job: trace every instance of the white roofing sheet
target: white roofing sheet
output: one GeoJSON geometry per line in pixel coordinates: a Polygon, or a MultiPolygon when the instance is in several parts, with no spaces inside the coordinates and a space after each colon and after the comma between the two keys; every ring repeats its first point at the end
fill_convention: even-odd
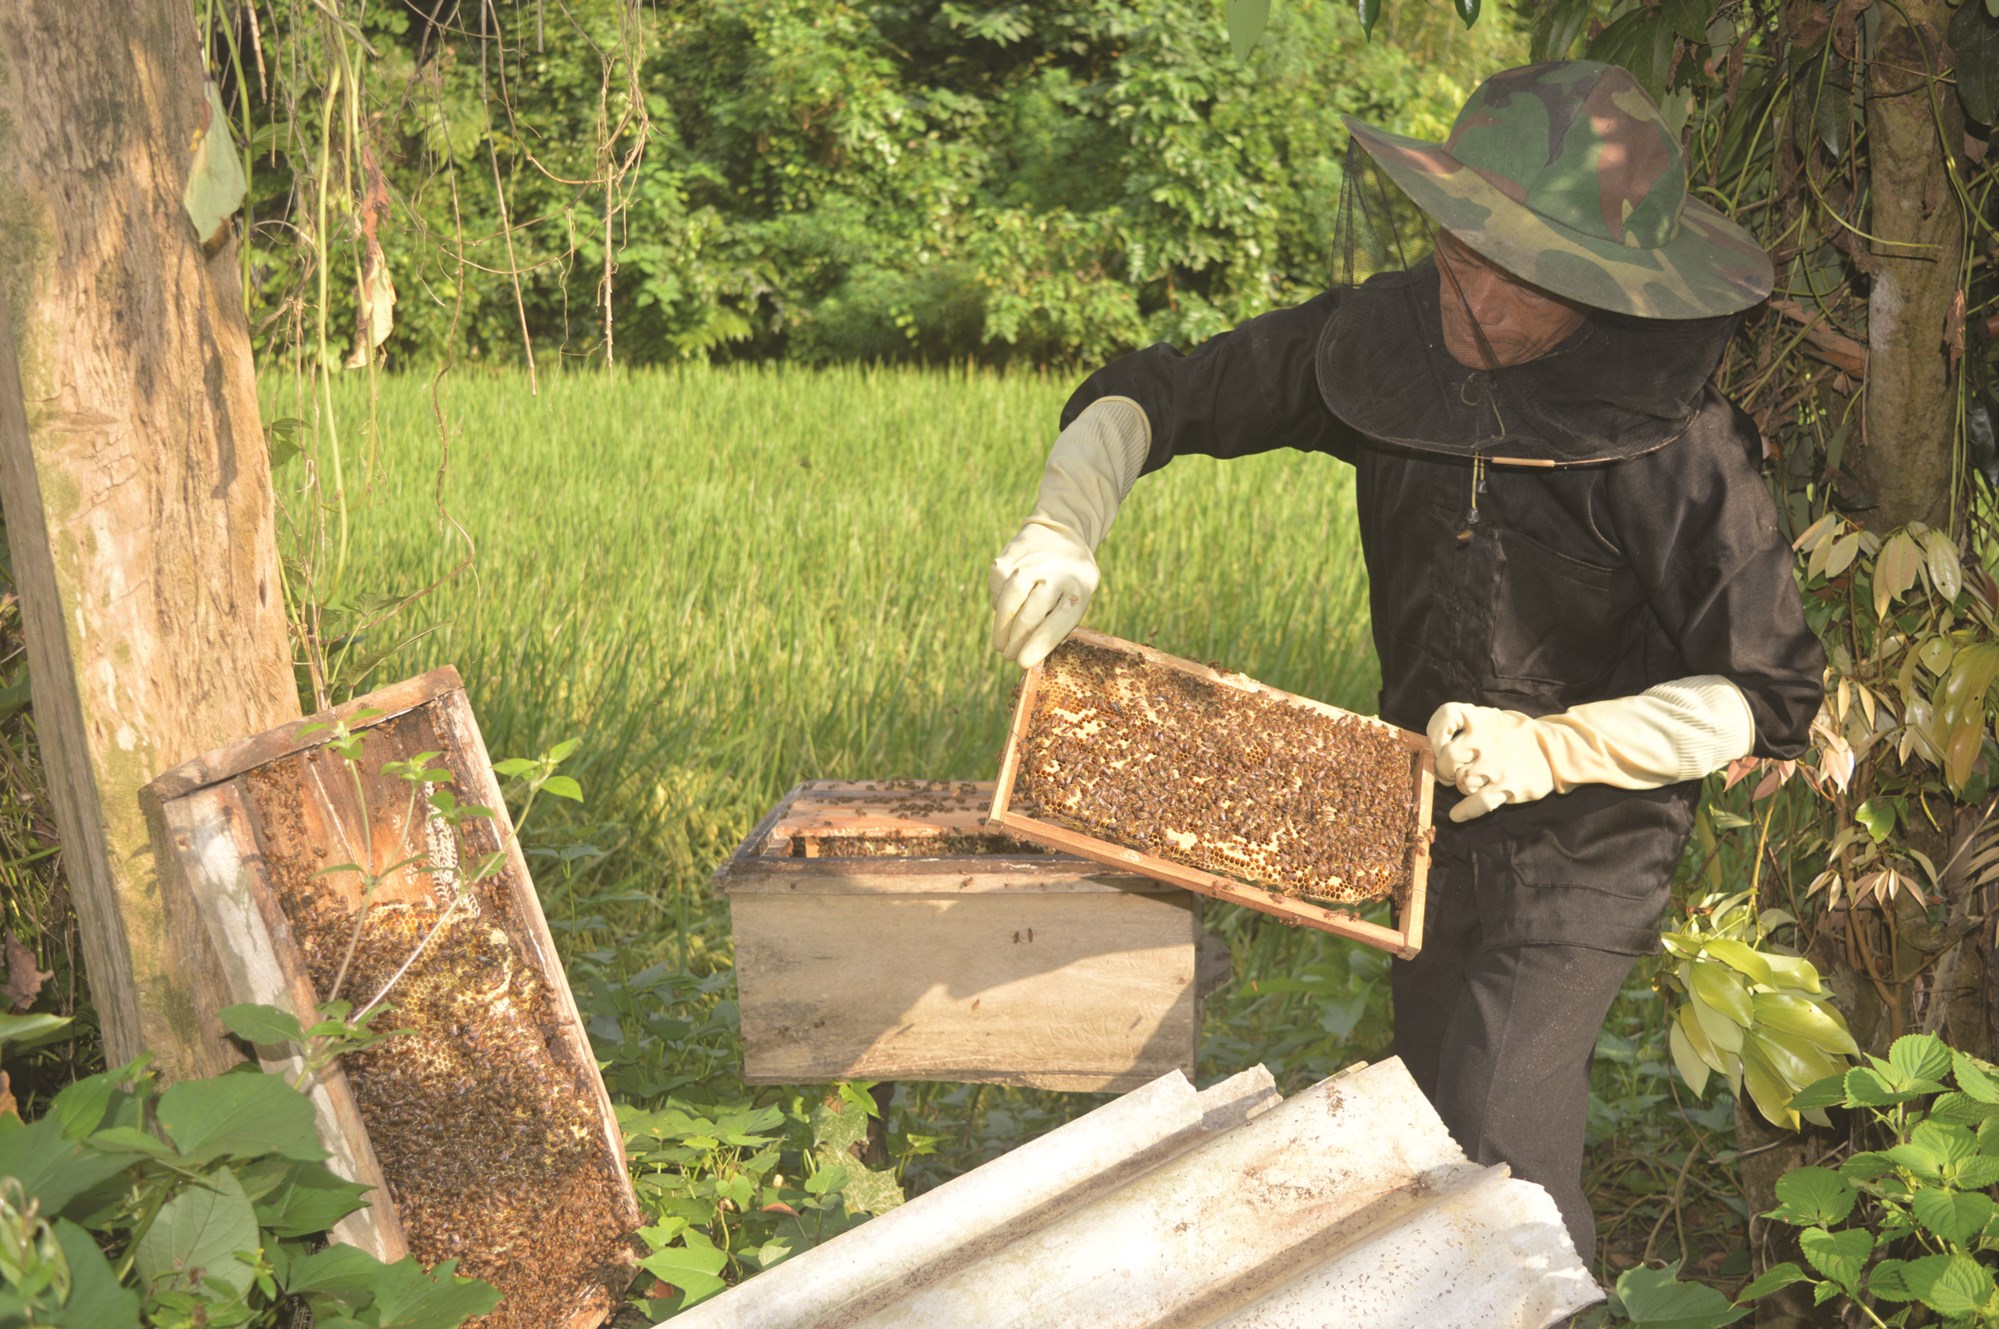
{"type": "Polygon", "coordinates": [[[1602,1298],[1543,1188],[1468,1162],[1398,1060],[1350,1069],[1284,1100],[1262,1066],[1199,1093],[1176,1071],[674,1318],[671,1329],[1391,1329],[1541,1329],[1602,1298]]]}

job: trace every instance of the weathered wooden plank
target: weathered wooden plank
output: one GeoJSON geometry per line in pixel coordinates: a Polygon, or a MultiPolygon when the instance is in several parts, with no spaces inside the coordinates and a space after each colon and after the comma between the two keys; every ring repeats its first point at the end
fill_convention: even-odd
{"type": "Polygon", "coordinates": [[[1198,915],[1185,897],[1118,894],[1011,897],[731,897],[747,1079],[754,1083],[806,1083],[836,1078],[942,1079],[1020,1084],[1067,1090],[1105,1090],[1140,1084],[1175,1068],[1190,1073],[1200,1011],[1195,979],[1198,915]]]}
{"type": "Polygon", "coordinates": [[[236,249],[226,236],[206,255],[181,203],[196,133],[207,123],[206,79],[186,0],[136,0],[110,8],[61,0],[19,0],[0,8],[0,103],[8,108],[0,152],[0,398],[0,483],[33,683],[33,705],[95,1010],[113,1066],[148,1051],[155,1069],[171,1079],[219,1071],[239,1059],[212,1018],[221,984],[201,925],[158,869],[159,842],[137,795],[156,773],[196,752],[299,714],[276,548],[268,455],[260,427],[236,249]]]}
{"type": "Polygon", "coordinates": [[[1030,863],[1000,859],[908,860],[823,858],[788,858],[744,866],[731,875],[723,895],[843,896],[1099,894],[1173,895],[1180,886],[1132,873],[1100,870],[1065,853],[1056,862],[1030,863]]]}
{"type": "MultiPolygon", "coordinates": [[[[317,1020],[316,1000],[285,915],[264,872],[264,859],[241,788],[233,782],[191,792],[164,805],[163,814],[177,862],[186,865],[188,888],[222,943],[215,949],[234,1001],[260,1003],[291,1012],[305,1026],[317,1020]]],[[[302,1085],[314,1108],[320,1138],[330,1152],[328,1167],[347,1179],[370,1187],[369,1206],[343,1219],[331,1230],[334,1241],[357,1246],[390,1263],[407,1254],[406,1240],[343,1070],[337,1062],[307,1077],[304,1059],[294,1045],[259,1045],[256,1050],[263,1068],[302,1085]]]]}

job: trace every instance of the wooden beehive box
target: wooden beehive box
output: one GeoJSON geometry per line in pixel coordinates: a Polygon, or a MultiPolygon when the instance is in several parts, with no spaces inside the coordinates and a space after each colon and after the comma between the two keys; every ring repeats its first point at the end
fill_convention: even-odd
{"type": "Polygon", "coordinates": [[[989,818],[997,830],[1409,957],[1420,949],[1429,857],[1434,761],[1426,739],[1399,728],[1103,634],[1078,630],[1023,678],[989,818]],[[1337,906],[1384,898],[1395,900],[1396,925],[1385,928],[1337,906]]]}
{"type": "Polygon", "coordinates": [[[992,1082],[1073,1091],[1124,1091],[1174,1069],[1193,1074],[1202,992],[1226,976],[1226,950],[1201,932],[1199,900],[1164,884],[1005,837],[983,824],[991,783],[817,782],[797,786],[765,817],[715,874],[731,911],[747,1082],[806,1083],[842,1078],[992,1082]]]}
{"type": "MultiPolygon", "coordinates": [[[[334,1236],[392,1261],[408,1250],[428,1266],[448,1258],[499,1288],[506,1300],[476,1323],[488,1329],[589,1329],[620,1302],[635,1270],[631,1236],[641,1219],[623,1162],[622,1139],[458,674],[447,667],[187,762],[151,785],[174,849],[168,868],[181,873],[204,916],[234,1000],[279,1006],[310,1026],[319,1003],[339,997],[361,1009],[386,987],[391,1010],[379,1026],[409,1030],[341,1058],[305,1079],[333,1169],[374,1189],[370,1206],[342,1221],[334,1236]],[[437,787],[495,814],[467,819],[455,835],[419,796],[437,787]],[[383,766],[421,756],[451,778],[418,791],[383,766]],[[360,737],[359,758],[350,764],[325,746],[337,721],[360,737]],[[382,878],[361,911],[363,880],[356,863],[382,878]],[[479,880],[474,867],[498,853],[498,870],[479,880]]],[[[306,1067],[293,1044],[259,1046],[262,1064],[296,1081],[306,1067]]]]}

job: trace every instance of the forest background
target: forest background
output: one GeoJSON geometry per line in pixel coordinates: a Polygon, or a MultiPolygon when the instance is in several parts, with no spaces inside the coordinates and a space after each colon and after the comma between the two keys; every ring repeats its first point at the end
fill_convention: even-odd
{"type": "MultiPolygon", "coordinates": [[[[1770,1024],[1772,985],[1721,961],[1728,945],[1813,956],[1867,1052],[1928,1032],[1990,1057],[1992,681],[1999,674],[1987,529],[1993,168],[1985,153],[1999,80],[1999,21],[1986,5],[1632,3],[1271,5],[1164,0],[913,3],[223,0],[195,7],[249,187],[237,233],[276,472],[302,696],[309,709],[446,660],[457,662],[496,753],[539,752],[575,736],[584,803],[535,827],[536,872],[631,1139],[652,1233],[655,1311],[701,1296],[1090,1106],[1088,1099],[956,1086],[904,1086],[888,1108],[887,1159],[853,1159],[827,1105],[873,1103],[860,1090],[755,1091],[738,1084],[726,923],[706,874],[782,791],[802,778],[990,777],[1008,678],[983,645],[983,565],[1025,511],[1066,387],[1097,361],[1162,338],[1184,346],[1321,289],[1331,275],[1344,113],[1433,140],[1486,72],[1531,58],[1584,53],[1631,67],[1685,135],[1696,190],[1755,229],[1779,260],[1780,290],[1730,351],[1722,381],[1758,420],[1815,623],[1834,649],[1833,699],[1808,762],[1713,790],[1669,925],[1692,942],[1640,968],[1600,1042],[1591,1124],[1605,1276],[1665,1260],[1730,1289],[1796,1251],[1759,1221],[1786,1166],[1868,1143],[1865,1118],[1798,1145],[1790,1095],[1846,1059],[1770,1024]],[[1896,339],[1877,298],[1912,252],[1945,277],[1935,316],[1896,339]],[[1896,100],[1915,82],[1919,145],[1872,165],[1896,100]],[[1955,221],[1955,236],[1893,234],[1882,200],[1910,199],[1915,227],[1955,221]],[[1903,343],[1914,386],[1888,382],[1903,343]]],[[[1223,467],[1184,462],[1145,486],[1110,541],[1094,623],[1363,711],[1375,681],[1344,474],[1310,485],[1277,456],[1223,467]]],[[[1212,923],[1230,944],[1237,979],[1209,1008],[1202,1078],[1265,1060],[1290,1088],[1386,1048],[1383,960],[1228,915],[1212,923]]],[[[12,1006],[85,1017],[11,1069],[24,1107],[98,1065],[18,661],[8,679],[6,921],[50,980],[12,1006]]]]}

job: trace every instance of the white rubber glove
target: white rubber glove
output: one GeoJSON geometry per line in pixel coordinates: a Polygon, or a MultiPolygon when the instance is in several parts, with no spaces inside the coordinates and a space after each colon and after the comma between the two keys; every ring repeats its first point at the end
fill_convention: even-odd
{"type": "Polygon", "coordinates": [[[1078,624],[1100,580],[1094,552],[1142,468],[1150,446],[1150,425],[1141,407],[1126,397],[1106,397],[1093,402],[1058,436],[1047,461],[1035,509],[1023,527],[990,566],[989,587],[994,612],[993,647],[1025,668],[1038,663],[1078,624]]]}
{"type": "Polygon", "coordinates": [[[1475,819],[1503,804],[1528,802],[1590,782],[1642,790],[1703,776],[1750,752],[1755,740],[1753,715],[1739,687],[1721,676],[1695,676],[1657,685],[1638,695],[1584,704],[1538,720],[1520,712],[1455,702],[1437,708],[1427,726],[1439,777],[1468,795],[1449,812],[1454,823],[1475,819]]]}

